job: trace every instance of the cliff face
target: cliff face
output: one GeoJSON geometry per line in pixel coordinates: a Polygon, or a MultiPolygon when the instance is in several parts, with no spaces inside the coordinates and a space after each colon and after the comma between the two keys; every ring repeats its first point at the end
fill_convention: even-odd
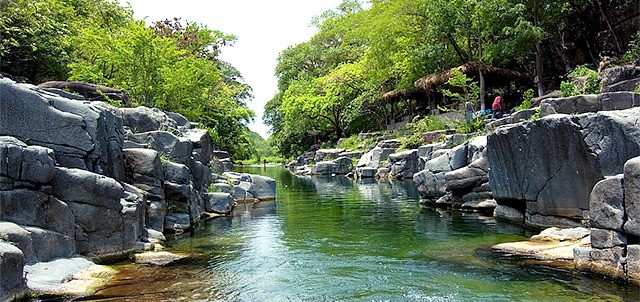
{"type": "MultiPolygon", "coordinates": [[[[0,272],[0,301],[25,288],[23,269],[24,265],[77,255],[98,257],[153,247],[151,242],[163,241],[162,232],[184,230],[196,223],[207,213],[229,214],[236,201],[230,193],[207,193],[211,184],[220,182],[229,183],[228,178],[220,176],[231,163],[227,152],[216,150],[205,129],[198,129],[181,115],[143,107],[118,109],[102,102],[90,102],[79,96],[55,89],[43,89],[32,85],[20,84],[0,77],[0,272]]],[[[256,181],[245,185],[257,200],[275,198],[275,184],[273,180],[254,177],[256,181]]]]}

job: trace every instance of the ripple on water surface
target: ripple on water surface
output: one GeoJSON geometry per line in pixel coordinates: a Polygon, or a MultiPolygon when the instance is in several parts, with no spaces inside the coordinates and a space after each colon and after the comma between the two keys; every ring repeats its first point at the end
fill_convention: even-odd
{"type": "Polygon", "coordinates": [[[192,236],[184,235],[168,243],[171,250],[193,253],[193,257],[162,268],[142,267],[128,264],[120,267],[122,271],[109,287],[89,299],[103,300],[122,299],[157,301],[380,301],[633,301],[640,297],[640,289],[565,269],[547,267],[491,253],[488,249],[492,244],[523,239],[527,235],[521,227],[495,222],[491,217],[418,206],[418,193],[411,181],[389,183],[373,181],[356,182],[343,177],[323,178],[295,177],[279,167],[247,171],[276,178],[278,182],[278,201],[238,206],[233,217],[204,222],[192,236]]]}

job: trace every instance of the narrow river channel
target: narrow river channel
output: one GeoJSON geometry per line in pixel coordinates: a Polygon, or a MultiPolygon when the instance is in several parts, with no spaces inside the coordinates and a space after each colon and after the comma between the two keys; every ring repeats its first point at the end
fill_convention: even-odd
{"type": "Polygon", "coordinates": [[[193,256],[165,267],[148,267],[131,264],[117,265],[120,272],[107,288],[82,301],[101,301],[637,301],[640,297],[639,287],[621,284],[603,278],[490,252],[489,246],[497,243],[524,239],[528,234],[522,227],[496,222],[493,218],[475,214],[421,207],[418,203],[419,196],[411,181],[379,182],[374,180],[356,181],[342,177],[314,178],[293,176],[281,167],[266,168],[245,168],[242,172],[266,175],[277,179],[278,201],[239,206],[233,217],[207,221],[191,234],[184,234],[167,242],[167,248],[173,252],[188,253],[193,256]]]}

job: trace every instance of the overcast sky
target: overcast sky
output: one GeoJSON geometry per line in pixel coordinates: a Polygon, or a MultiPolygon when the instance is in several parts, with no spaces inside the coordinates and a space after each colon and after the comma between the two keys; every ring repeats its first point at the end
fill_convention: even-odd
{"type": "Polygon", "coordinates": [[[238,68],[245,80],[253,89],[254,100],[247,105],[256,112],[255,121],[248,127],[266,138],[269,130],[262,122],[263,106],[276,94],[277,84],[274,72],[278,53],[289,46],[308,40],[315,33],[315,28],[310,27],[312,17],[318,15],[327,10],[337,7],[343,1],[339,0],[212,0],[118,0],[124,4],[129,3],[133,9],[135,19],[145,19],[148,23],[168,18],[179,17],[185,20],[205,24],[210,29],[215,29],[238,36],[238,40],[233,47],[225,48],[220,57],[238,68]]]}

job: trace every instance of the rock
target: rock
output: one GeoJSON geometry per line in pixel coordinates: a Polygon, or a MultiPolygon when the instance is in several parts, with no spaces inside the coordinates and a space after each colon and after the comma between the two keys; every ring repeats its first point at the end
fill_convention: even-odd
{"type": "Polygon", "coordinates": [[[621,66],[616,66],[604,69],[600,71],[598,75],[599,79],[601,79],[603,87],[607,86],[624,81],[634,79],[640,77],[640,70],[636,69],[636,65],[623,65],[621,66]]]}
{"type": "Polygon", "coordinates": [[[615,110],[621,110],[628,109],[634,107],[640,106],[640,94],[632,92],[607,92],[599,95],[599,99],[602,104],[602,110],[608,111],[615,110]]]}
{"type": "Polygon", "coordinates": [[[6,222],[2,221],[0,224],[0,242],[4,241],[13,245],[19,248],[22,252],[24,256],[26,263],[34,263],[38,261],[33,249],[33,240],[30,232],[19,226],[15,224],[10,222],[6,222]]]}
{"type": "Polygon", "coordinates": [[[500,205],[498,204],[494,210],[494,215],[497,219],[501,219],[517,223],[524,223],[525,213],[515,208],[504,205],[500,205]]]}
{"type": "Polygon", "coordinates": [[[76,227],[75,237],[76,245],[76,252],[82,255],[89,256],[98,256],[121,252],[124,247],[123,237],[124,239],[123,229],[122,206],[118,200],[119,209],[105,208],[83,203],[69,202],[69,206],[75,217],[76,227]]]}
{"type": "Polygon", "coordinates": [[[247,191],[252,194],[256,198],[262,201],[265,200],[274,200],[276,197],[276,183],[274,179],[265,176],[250,174],[250,186],[247,191]]]}
{"type": "Polygon", "coordinates": [[[603,176],[610,176],[622,173],[625,162],[633,157],[640,156],[640,127],[638,127],[637,117],[640,113],[640,108],[634,108],[625,110],[600,112],[596,114],[588,114],[575,116],[581,127],[582,137],[590,152],[589,157],[595,155],[595,159],[597,164],[597,168],[603,176]]]}
{"type": "Polygon", "coordinates": [[[147,144],[154,150],[159,151],[161,158],[190,166],[192,157],[193,144],[186,138],[178,137],[171,133],[166,131],[148,131],[150,132],[139,133],[129,137],[129,139],[135,142],[143,144],[147,144]]]}
{"type": "Polygon", "coordinates": [[[624,256],[624,247],[614,247],[612,248],[602,249],[592,248],[590,254],[592,261],[591,266],[591,270],[605,275],[611,276],[615,278],[623,278],[625,277],[623,264],[622,263],[624,256]]]}
{"type": "Polygon", "coordinates": [[[390,169],[388,168],[378,168],[376,172],[375,178],[388,178],[390,173],[390,169]]]}
{"type": "Polygon", "coordinates": [[[636,79],[632,79],[623,81],[610,85],[606,86],[602,86],[602,92],[630,92],[635,90],[638,85],[640,85],[640,78],[634,78],[636,79]]]}
{"type": "Polygon", "coordinates": [[[442,138],[449,134],[453,134],[448,130],[435,130],[437,131],[433,131],[422,133],[421,136],[424,142],[428,144],[434,144],[444,139],[442,138]]]}
{"type": "Polygon", "coordinates": [[[370,178],[374,177],[377,171],[377,169],[376,168],[368,167],[360,167],[356,169],[356,171],[357,177],[362,178],[370,178]]]}
{"type": "Polygon", "coordinates": [[[19,297],[23,295],[26,289],[26,283],[23,274],[23,270],[25,263],[24,255],[21,250],[11,244],[0,241],[0,272],[3,272],[0,276],[0,300],[7,301],[13,300],[15,297],[19,297]]]}
{"type": "Polygon", "coordinates": [[[188,183],[194,180],[194,178],[190,169],[185,165],[172,162],[167,162],[163,165],[164,171],[164,179],[167,181],[178,184],[190,184],[188,183]]]}
{"type": "Polygon", "coordinates": [[[151,109],[143,106],[132,108],[121,108],[124,120],[124,125],[130,128],[135,133],[140,133],[161,130],[177,133],[177,125],[176,121],[168,116],[163,112],[156,108],[151,109]]]}
{"type": "Polygon", "coordinates": [[[71,202],[82,203],[119,211],[123,208],[120,203],[120,198],[124,190],[122,186],[114,179],[87,171],[77,169],[57,168],[51,183],[53,190],[53,195],[66,202],[71,202]]]}
{"type": "Polygon", "coordinates": [[[141,264],[155,266],[165,266],[172,263],[182,259],[186,258],[187,256],[175,254],[167,251],[159,251],[157,252],[149,252],[137,254],[135,256],[135,261],[137,264],[141,264]]]}
{"type": "Polygon", "coordinates": [[[49,103],[51,98],[64,99],[60,97],[41,93],[33,86],[16,84],[12,81],[7,79],[0,79],[0,135],[8,135],[26,139],[32,144],[51,147],[62,155],[79,158],[83,165],[83,160],[94,147],[94,141],[86,129],[86,123],[82,116],[58,110],[49,103]]]}
{"type": "Polygon", "coordinates": [[[75,81],[49,81],[37,85],[38,87],[43,88],[48,91],[55,89],[56,93],[64,92],[63,96],[69,96],[66,98],[71,98],[80,99],[79,96],[85,99],[93,101],[97,100],[102,101],[108,101],[103,97],[105,96],[112,100],[120,101],[126,105],[130,103],[127,94],[123,91],[105,86],[75,81]],[[78,95],[71,94],[73,93],[78,95]]]}
{"type": "Polygon", "coordinates": [[[148,193],[148,199],[155,201],[164,201],[164,188],[163,190],[164,174],[162,164],[160,160],[158,152],[150,149],[125,149],[123,152],[125,168],[127,172],[126,175],[127,182],[131,183],[136,187],[148,193]]]}
{"type": "Polygon", "coordinates": [[[624,192],[622,175],[618,175],[603,180],[597,183],[594,187],[590,195],[590,201],[589,205],[590,211],[590,223],[592,227],[597,228],[622,231],[624,219],[624,192]]]}
{"type": "Polygon", "coordinates": [[[593,248],[597,248],[601,249],[610,248],[618,246],[627,246],[627,240],[625,235],[619,232],[610,230],[591,228],[591,245],[593,248]]]}
{"type": "Polygon", "coordinates": [[[432,153],[436,151],[444,148],[444,144],[440,143],[436,143],[434,144],[430,144],[418,147],[418,156],[422,158],[425,158],[428,162],[432,157],[432,153]]]}
{"type": "Polygon", "coordinates": [[[488,137],[487,152],[489,163],[489,181],[496,200],[513,200],[530,201],[527,205],[527,211],[532,217],[535,215],[568,217],[572,219],[581,219],[583,210],[588,209],[589,194],[594,185],[604,177],[599,173],[594,159],[581,137],[580,128],[572,117],[559,115],[545,118],[536,121],[501,127],[488,137]],[[529,204],[534,205],[537,209],[529,209],[529,204]]]}
{"type": "Polygon", "coordinates": [[[512,114],[496,120],[487,123],[485,128],[489,131],[492,131],[500,126],[504,125],[517,123],[519,122],[526,121],[530,119],[539,111],[536,107],[531,109],[527,109],[518,111],[512,114]]]}
{"type": "Polygon", "coordinates": [[[394,139],[390,140],[384,140],[378,143],[377,146],[378,147],[384,149],[398,149],[402,144],[403,143],[398,140],[394,139]]]}
{"type": "Polygon", "coordinates": [[[188,229],[191,227],[191,223],[189,214],[177,213],[170,213],[166,215],[164,225],[165,230],[177,232],[183,231],[188,229]]]}
{"type": "Polygon", "coordinates": [[[477,212],[487,212],[492,213],[497,205],[496,201],[492,199],[475,199],[475,198],[465,201],[463,196],[464,203],[460,206],[462,210],[467,210],[477,212]]]}
{"type": "Polygon", "coordinates": [[[329,161],[333,160],[339,157],[338,155],[341,153],[345,152],[345,149],[320,149],[316,151],[314,159],[314,162],[329,161]]]}
{"type": "Polygon", "coordinates": [[[74,235],[74,230],[73,217],[66,203],[60,201],[54,197],[50,196],[45,193],[23,189],[18,189],[9,191],[0,191],[0,215],[3,220],[16,223],[21,225],[34,226],[50,229],[68,235],[74,235]]]}
{"type": "Polygon", "coordinates": [[[477,136],[468,141],[467,146],[467,160],[466,162],[470,164],[474,161],[478,159],[486,156],[487,136],[477,136]]]}
{"type": "Polygon", "coordinates": [[[636,157],[626,162],[624,166],[624,208],[626,212],[626,216],[627,220],[624,225],[623,228],[626,233],[636,236],[640,236],[640,157],[636,157]]]}
{"type": "Polygon", "coordinates": [[[571,241],[576,242],[590,235],[589,229],[581,227],[567,229],[563,229],[556,227],[552,227],[544,230],[540,233],[531,237],[531,241],[540,241],[544,242],[555,241],[571,241]]]}
{"type": "MultiPolygon", "coordinates": [[[[371,156],[371,161],[366,165],[375,168],[380,168],[384,161],[388,160],[389,155],[390,155],[395,152],[396,148],[382,148],[378,146],[369,151],[371,152],[370,158],[371,156]]],[[[362,156],[366,156],[366,153],[365,155],[362,156]]]]}
{"type": "Polygon", "coordinates": [[[234,199],[231,194],[225,193],[207,193],[204,198],[205,202],[205,208],[207,212],[210,212],[224,214],[229,214],[232,210],[234,206],[234,199]]]}
{"type": "Polygon", "coordinates": [[[152,229],[145,228],[143,231],[143,240],[147,241],[154,244],[163,244],[166,242],[166,238],[163,233],[152,229]]]}
{"type": "Polygon", "coordinates": [[[390,174],[392,178],[399,179],[405,179],[412,178],[414,174],[420,170],[418,166],[418,157],[417,150],[408,150],[406,151],[389,155],[389,160],[390,174]]]}
{"type": "Polygon", "coordinates": [[[448,191],[461,190],[475,187],[484,182],[488,182],[488,161],[486,157],[482,157],[473,162],[469,165],[450,172],[445,172],[446,190],[448,191]]]}
{"type": "Polygon", "coordinates": [[[32,239],[33,247],[33,251],[37,261],[44,262],[59,258],[68,258],[74,255],[76,250],[76,246],[73,237],[68,236],[51,231],[33,227],[26,227],[25,229],[29,232],[32,239]]]}
{"type": "MultiPolygon", "coordinates": [[[[142,239],[145,227],[146,209],[146,204],[147,202],[144,193],[136,193],[124,192],[124,197],[121,201],[122,209],[121,213],[123,221],[123,245],[124,249],[133,249],[138,241],[142,239]]],[[[129,190],[135,189],[134,187],[129,190]]]]}
{"type": "Polygon", "coordinates": [[[173,112],[167,111],[163,111],[169,118],[175,121],[177,126],[179,127],[183,127],[187,129],[190,129],[190,123],[188,119],[181,114],[173,112]]]}
{"type": "Polygon", "coordinates": [[[425,163],[425,170],[430,170],[433,172],[446,172],[455,170],[463,167],[467,165],[467,144],[463,144],[447,151],[439,150],[444,153],[441,155],[435,152],[433,154],[434,158],[430,160],[425,163]]]}
{"type": "Polygon", "coordinates": [[[445,172],[434,173],[429,170],[423,170],[413,175],[413,181],[417,188],[419,192],[422,199],[430,199],[437,198],[444,195],[446,191],[446,187],[445,172]]]}
{"type": "Polygon", "coordinates": [[[358,159],[362,157],[363,153],[364,152],[356,151],[347,151],[343,152],[342,151],[339,155],[338,153],[338,157],[347,157],[353,159],[358,159]]]}
{"type": "Polygon", "coordinates": [[[86,259],[82,258],[73,258],[69,259],[59,259],[49,262],[40,262],[33,265],[25,266],[25,272],[27,273],[28,285],[31,290],[40,293],[52,295],[71,296],[86,296],[92,294],[97,289],[106,285],[109,279],[115,275],[116,271],[103,266],[97,265],[86,259]]]}
{"type": "Polygon", "coordinates": [[[317,175],[346,174],[352,170],[353,163],[351,159],[346,157],[341,157],[331,161],[317,162],[312,168],[311,173],[317,175]]]}
{"type": "Polygon", "coordinates": [[[4,136],[0,136],[0,175],[8,177],[14,180],[21,181],[44,184],[49,182],[53,176],[53,172],[55,167],[54,155],[51,149],[35,146],[28,146],[22,142],[12,137],[4,136]]]}
{"type": "Polygon", "coordinates": [[[182,132],[182,136],[192,143],[192,149],[197,156],[198,157],[194,157],[196,160],[201,162],[204,164],[208,164],[213,158],[214,147],[210,137],[206,129],[189,129],[182,132]]]}
{"type": "Polygon", "coordinates": [[[636,280],[640,280],[640,245],[635,244],[633,245],[627,245],[627,251],[626,258],[627,268],[626,266],[628,277],[636,280]]]}
{"type": "Polygon", "coordinates": [[[232,188],[232,190],[231,194],[236,201],[243,202],[255,202],[255,197],[247,190],[251,187],[251,183],[244,181],[242,181],[237,185],[232,188]]]}
{"type": "Polygon", "coordinates": [[[589,95],[580,95],[568,97],[552,98],[543,100],[540,105],[540,116],[543,117],[550,115],[559,113],[566,114],[576,114],[601,111],[602,107],[601,103],[598,98],[599,95],[591,94],[589,95]]]}

